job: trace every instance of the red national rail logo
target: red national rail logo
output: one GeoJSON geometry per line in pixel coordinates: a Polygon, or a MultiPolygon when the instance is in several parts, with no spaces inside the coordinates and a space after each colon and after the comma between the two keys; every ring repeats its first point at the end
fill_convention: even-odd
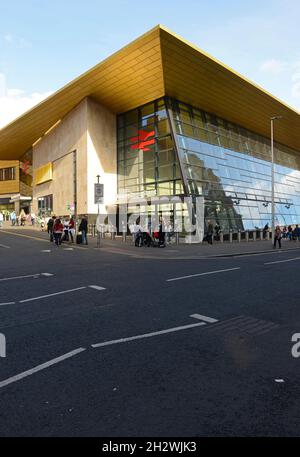
{"type": "Polygon", "coordinates": [[[29,172],[30,164],[28,160],[27,160],[21,164],[21,168],[23,172],[27,175],[29,174],[29,172]]]}
{"type": "Polygon", "coordinates": [[[131,149],[140,149],[144,151],[148,151],[151,149],[147,146],[149,146],[155,143],[155,131],[153,130],[148,132],[143,130],[138,130],[138,136],[130,138],[131,143],[137,143],[131,145],[131,149]]]}

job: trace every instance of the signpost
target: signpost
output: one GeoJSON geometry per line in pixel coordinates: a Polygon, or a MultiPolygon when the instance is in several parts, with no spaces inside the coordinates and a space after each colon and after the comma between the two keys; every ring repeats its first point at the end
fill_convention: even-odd
{"type": "MultiPolygon", "coordinates": [[[[99,184],[100,176],[101,175],[97,175],[97,183],[95,183],[94,188],[94,203],[98,205],[98,215],[97,220],[99,220],[100,208],[100,204],[103,204],[104,198],[104,185],[100,183],[99,184]]],[[[100,232],[98,228],[97,229],[97,248],[101,247],[100,246],[100,232]]]]}

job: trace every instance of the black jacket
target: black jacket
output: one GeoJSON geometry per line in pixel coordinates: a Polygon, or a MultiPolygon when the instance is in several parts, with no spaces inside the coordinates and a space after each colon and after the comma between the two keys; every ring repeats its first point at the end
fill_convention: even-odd
{"type": "Polygon", "coordinates": [[[80,225],[79,226],[79,231],[85,231],[86,233],[88,226],[88,224],[87,219],[83,218],[81,221],[80,225]]]}

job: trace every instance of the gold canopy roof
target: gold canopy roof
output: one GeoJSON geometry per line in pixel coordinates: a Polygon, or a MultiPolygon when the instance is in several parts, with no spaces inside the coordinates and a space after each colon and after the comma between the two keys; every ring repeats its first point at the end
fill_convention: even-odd
{"type": "Polygon", "coordinates": [[[290,107],[258,86],[201,50],[175,34],[163,26],[159,25],[143,35],[74,80],[0,130],[0,159],[9,159],[18,158],[83,99],[87,97],[92,97],[115,113],[121,113],[165,95],[171,96],[231,121],[266,137],[270,137],[270,117],[277,115],[284,116],[276,125],[276,141],[300,151],[300,113],[290,107]]]}

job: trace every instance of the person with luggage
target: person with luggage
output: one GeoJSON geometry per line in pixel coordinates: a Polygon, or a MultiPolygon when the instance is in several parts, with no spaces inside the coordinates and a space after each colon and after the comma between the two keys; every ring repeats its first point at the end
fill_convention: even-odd
{"type": "Polygon", "coordinates": [[[88,245],[87,235],[88,227],[88,222],[86,216],[83,216],[80,223],[79,228],[79,232],[81,232],[82,240],[82,244],[88,245]]]}
{"type": "Polygon", "coordinates": [[[56,219],[53,227],[53,231],[55,242],[56,245],[59,246],[61,245],[63,232],[64,231],[64,227],[60,219],[56,219]]]}

